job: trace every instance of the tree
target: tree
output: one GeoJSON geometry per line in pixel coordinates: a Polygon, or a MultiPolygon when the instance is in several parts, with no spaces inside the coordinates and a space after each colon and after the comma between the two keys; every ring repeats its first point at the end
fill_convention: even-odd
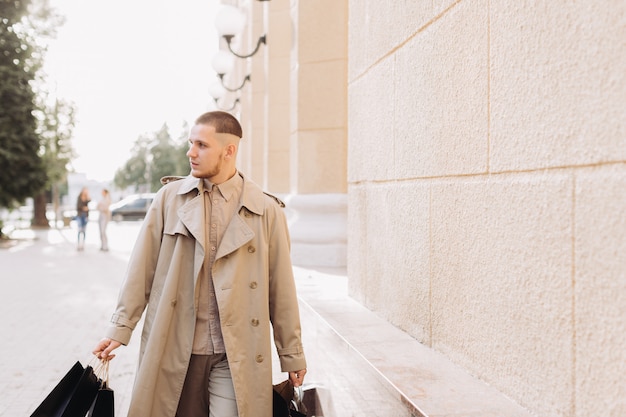
{"type": "Polygon", "coordinates": [[[13,207],[23,203],[25,199],[41,191],[45,185],[47,179],[43,161],[39,153],[39,138],[37,134],[37,124],[33,113],[35,109],[35,94],[33,88],[33,83],[41,64],[36,48],[29,35],[25,17],[28,11],[29,1],[18,1],[0,0],[0,54],[0,164],[2,171],[0,178],[0,207],[13,207]]]}
{"type": "Polygon", "coordinates": [[[177,144],[175,144],[176,149],[174,155],[177,160],[176,165],[176,175],[182,175],[180,176],[188,175],[190,171],[189,159],[186,154],[189,148],[188,138],[189,130],[188,122],[184,122],[182,127],[182,131],[178,139],[177,144]]]}
{"type": "MultiPolygon", "coordinates": [[[[36,97],[36,109],[33,113],[37,121],[37,131],[40,141],[39,154],[42,159],[47,180],[43,189],[34,196],[34,217],[32,221],[33,226],[49,228],[49,222],[46,215],[46,207],[51,197],[55,210],[55,221],[58,210],[60,197],[59,190],[62,182],[66,180],[69,163],[74,156],[74,152],[71,141],[75,122],[75,109],[72,104],[56,97],[52,97],[45,90],[45,75],[42,71],[38,71],[34,86],[36,97]]],[[[30,7],[27,22],[32,39],[31,44],[36,45],[35,49],[39,62],[43,63],[49,40],[56,37],[57,28],[63,24],[65,19],[49,7],[48,0],[34,0],[34,7],[30,7]]]]}
{"type": "Polygon", "coordinates": [[[186,175],[189,171],[188,159],[185,157],[186,149],[181,152],[181,148],[176,146],[171,139],[167,125],[163,125],[160,131],[156,132],[156,145],[151,148],[152,157],[150,167],[150,187],[151,191],[157,191],[161,186],[160,179],[165,176],[178,175],[186,175]],[[182,158],[184,158],[184,162],[188,169],[182,170],[181,163],[182,158]]]}
{"type": "Polygon", "coordinates": [[[56,99],[42,102],[39,109],[36,113],[38,121],[38,131],[40,139],[40,151],[48,179],[45,190],[35,196],[33,225],[40,227],[49,227],[49,222],[46,215],[46,208],[49,193],[45,191],[50,189],[55,215],[55,222],[58,211],[60,196],[59,187],[67,178],[68,166],[75,154],[72,144],[73,129],[75,125],[75,109],[73,104],[57,98],[56,99]]]}
{"type": "Polygon", "coordinates": [[[63,23],[63,18],[52,11],[47,0],[0,0],[0,44],[0,101],[3,105],[0,109],[0,164],[4,169],[5,176],[0,178],[0,207],[12,207],[23,203],[27,197],[35,197],[33,225],[49,227],[46,216],[47,190],[53,185],[52,194],[58,198],[58,184],[66,175],[68,162],[73,155],[70,143],[74,109],[67,103],[57,101],[52,108],[46,105],[43,90],[44,81],[41,69],[47,46],[47,41],[55,36],[57,27],[63,23]]]}
{"type": "Polygon", "coordinates": [[[136,140],[132,149],[131,150],[131,156],[129,160],[127,160],[123,167],[117,170],[114,177],[114,184],[121,189],[125,189],[129,187],[133,187],[135,192],[141,191],[141,188],[147,186],[146,176],[148,165],[148,146],[151,140],[150,136],[142,135],[136,140]]]}
{"type": "Polygon", "coordinates": [[[124,166],[115,173],[114,182],[117,187],[122,188],[133,187],[135,192],[144,191],[156,192],[161,186],[160,179],[165,176],[174,175],[187,175],[189,171],[188,159],[185,155],[187,150],[186,142],[182,146],[178,146],[172,141],[167,124],[163,124],[160,130],[150,135],[142,135],[136,141],[131,152],[131,156],[124,166]]]}

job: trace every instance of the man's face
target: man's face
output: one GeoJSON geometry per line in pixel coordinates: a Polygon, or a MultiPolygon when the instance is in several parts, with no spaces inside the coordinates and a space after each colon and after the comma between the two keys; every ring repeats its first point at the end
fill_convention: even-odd
{"type": "Polygon", "coordinates": [[[215,132],[215,127],[202,124],[200,125],[194,125],[191,130],[189,137],[189,149],[186,154],[189,159],[191,170],[191,175],[198,178],[207,178],[210,180],[221,172],[225,146],[216,139],[215,132]]]}

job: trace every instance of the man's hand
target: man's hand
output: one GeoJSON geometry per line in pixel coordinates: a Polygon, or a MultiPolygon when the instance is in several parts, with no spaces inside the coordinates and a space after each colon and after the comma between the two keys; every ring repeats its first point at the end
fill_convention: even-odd
{"type": "Polygon", "coordinates": [[[303,380],[306,373],[306,369],[305,369],[293,372],[289,372],[289,378],[292,383],[294,387],[298,387],[302,385],[303,384],[303,380]]]}
{"type": "Polygon", "coordinates": [[[93,354],[102,360],[109,360],[114,358],[116,354],[111,354],[112,351],[122,345],[121,343],[116,341],[109,338],[103,338],[96,346],[93,351],[93,354]]]}

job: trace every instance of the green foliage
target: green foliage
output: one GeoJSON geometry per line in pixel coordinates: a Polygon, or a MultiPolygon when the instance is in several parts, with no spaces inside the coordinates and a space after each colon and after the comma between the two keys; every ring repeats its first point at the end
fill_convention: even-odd
{"type": "Polygon", "coordinates": [[[167,126],[163,125],[161,129],[155,134],[155,140],[156,144],[151,148],[151,155],[149,169],[149,177],[150,191],[158,190],[161,187],[160,178],[167,175],[174,175],[171,173],[176,172],[176,159],[174,158],[175,148],[172,142],[167,126]]]}
{"type": "Polygon", "coordinates": [[[61,194],[59,184],[66,183],[69,162],[74,156],[74,150],[71,142],[75,123],[75,110],[72,104],[62,100],[56,99],[52,102],[44,101],[47,96],[41,95],[39,107],[36,113],[38,124],[38,132],[40,140],[40,146],[39,150],[48,179],[45,190],[34,197],[34,217],[32,221],[33,226],[45,227],[49,225],[46,207],[50,199],[46,191],[52,190],[52,201],[55,208],[59,207],[61,194]]]}
{"type": "Polygon", "coordinates": [[[43,161],[39,153],[39,138],[37,132],[37,124],[33,114],[35,110],[35,96],[33,84],[41,64],[36,46],[32,42],[25,16],[30,2],[26,1],[12,1],[0,0],[0,64],[0,163],[3,173],[0,177],[0,207],[12,207],[23,202],[26,198],[40,192],[45,186],[47,179],[43,161]]]}
{"type": "Polygon", "coordinates": [[[165,176],[172,175],[187,175],[189,171],[189,164],[186,155],[187,147],[185,142],[182,146],[174,143],[170,135],[168,127],[165,123],[161,129],[150,135],[140,136],[136,141],[131,152],[131,156],[124,166],[116,172],[114,182],[116,186],[123,189],[129,187],[134,188],[135,192],[145,191],[156,192],[161,186],[160,179],[165,176]]]}
{"type": "Polygon", "coordinates": [[[173,155],[176,160],[176,172],[172,175],[181,175],[179,176],[189,175],[190,171],[189,159],[186,154],[189,148],[188,138],[189,130],[189,125],[185,122],[182,127],[182,131],[175,145],[175,150],[173,155]]]}
{"type": "Polygon", "coordinates": [[[146,136],[141,136],[136,140],[131,152],[131,156],[127,161],[124,166],[116,171],[114,178],[114,183],[118,188],[123,189],[130,187],[133,187],[135,192],[144,191],[147,183],[146,179],[146,175],[148,164],[148,147],[150,142],[150,138],[146,136]]]}
{"type": "Polygon", "coordinates": [[[65,181],[67,176],[68,166],[71,161],[74,157],[75,153],[72,143],[73,131],[75,124],[75,109],[72,103],[56,98],[53,102],[42,102],[36,114],[38,122],[38,132],[40,139],[40,152],[49,181],[48,186],[65,181]]]}
{"type": "Polygon", "coordinates": [[[2,20],[19,21],[22,17],[26,15],[30,1],[0,0],[0,15],[2,20]]]}

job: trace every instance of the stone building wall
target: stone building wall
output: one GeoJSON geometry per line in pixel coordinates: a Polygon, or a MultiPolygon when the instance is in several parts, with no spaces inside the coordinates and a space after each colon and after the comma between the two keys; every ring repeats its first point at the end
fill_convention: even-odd
{"type": "Polygon", "coordinates": [[[252,48],[259,34],[267,33],[267,46],[241,66],[252,74],[252,84],[242,93],[239,114],[252,134],[241,162],[266,189],[283,195],[289,204],[295,258],[304,265],[347,266],[350,296],[427,346],[436,350],[532,412],[543,417],[626,416],[626,350],[626,100],[626,3],[620,0],[538,1],[448,0],[385,2],[367,0],[233,1],[249,14],[249,25],[240,49],[252,48]]]}
{"type": "Polygon", "coordinates": [[[425,344],[442,353],[538,415],[578,417],[597,414],[619,416],[626,414],[626,349],[626,150],[626,3],[618,0],[561,2],[545,1],[498,2],[487,0],[384,2],[351,0],[349,24],[348,275],[351,296],[425,344]]]}

